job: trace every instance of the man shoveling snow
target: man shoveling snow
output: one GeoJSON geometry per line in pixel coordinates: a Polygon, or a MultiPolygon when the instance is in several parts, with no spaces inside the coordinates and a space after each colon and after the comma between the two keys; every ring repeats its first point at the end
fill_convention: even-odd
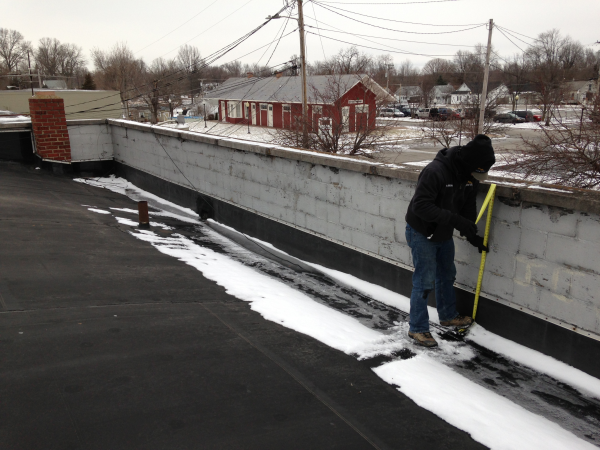
{"type": "Polygon", "coordinates": [[[459,315],[456,309],[454,286],[456,271],[454,260],[455,250],[452,230],[457,229],[479,252],[488,251],[481,236],[477,235],[476,216],[476,196],[479,183],[487,178],[487,173],[495,162],[494,151],[489,137],[481,134],[464,146],[457,146],[439,151],[434,160],[424,168],[419,177],[414,195],[409,205],[406,216],[406,240],[411,249],[415,271],[412,279],[413,285],[410,302],[410,321],[409,336],[419,344],[428,347],[436,347],[437,343],[429,331],[429,320],[427,308],[427,296],[435,288],[437,308],[441,325],[452,327],[466,327],[472,323],[472,318],[459,315]]]}

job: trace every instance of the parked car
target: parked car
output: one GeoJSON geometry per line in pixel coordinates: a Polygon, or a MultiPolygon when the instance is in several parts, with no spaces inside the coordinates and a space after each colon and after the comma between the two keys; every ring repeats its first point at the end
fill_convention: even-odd
{"type": "MultiPolygon", "coordinates": [[[[461,117],[462,117],[466,119],[470,119],[479,118],[479,108],[477,107],[469,107],[461,110],[461,117]]],[[[497,114],[496,110],[492,109],[486,109],[485,112],[485,117],[488,118],[493,118],[497,114]]]]}
{"type": "Polygon", "coordinates": [[[439,108],[430,108],[429,113],[429,118],[435,120],[437,120],[437,118],[439,114],[439,108]]]}
{"type": "Polygon", "coordinates": [[[398,111],[405,117],[410,117],[412,115],[410,111],[411,110],[401,108],[397,108],[397,112],[398,111]]]}
{"type": "Polygon", "coordinates": [[[493,119],[494,122],[505,123],[510,123],[514,124],[519,123],[523,123],[527,121],[523,118],[518,116],[512,113],[503,113],[505,114],[500,114],[496,115],[493,119]]]}
{"type": "Polygon", "coordinates": [[[440,108],[439,107],[437,116],[434,118],[437,120],[443,120],[456,119],[460,118],[460,114],[451,108],[440,108]]]}
{"type": "Polygon", "coordinates": [[[417,117],[421,119],[428,119],[430,116],[430,109],[432,108],[422,108],[417,111],[417,117]]]}
{"type": "Polygon", "coordinates": [[[404,114],[398,110],[393,108],[381,108],[379,112],[379,116],[382,117],[404,117],[404,114]]]}
{"type": "MultiPolygon", "coordinates": [[[[534,122],[535,120],[533,112],[529,110],[518,110],[514,111],[511,111],[511,113],[516,115],[524,119],[528,122],[534,122]]],[[[541,116],[540,119],[541,121],[541,116]]]]}

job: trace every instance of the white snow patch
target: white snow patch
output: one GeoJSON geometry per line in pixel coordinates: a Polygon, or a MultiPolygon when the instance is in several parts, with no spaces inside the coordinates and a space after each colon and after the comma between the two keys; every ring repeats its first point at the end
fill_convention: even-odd
{"type": "Polygon", "coordinates": [[[100,214],[112,214],[108,211],[96,208],[91,208],[91,207],[87,209],[89,210],[100,214]]]}
{"type": "Polygon", "coordinates": [[[315,302],[304,294],[268,276],[262,274],[226,256],[195,244],[192,240],[177,234],[167,237],[160,237],[150,231],[131,231],[132,235],[151,244],[161,252],[174,257],[199,270],[205,277],[214,281],[225,288],[228,294],[251,303],[251,308],[267,319],[283,324],[287,327],[308,335],[332,347],[349,354],[359,354],[364,350],[372,349],[379,342],[389,347],[382,334],[361,324],[354,319],[315,302]]]}
{"type": "Polygon", "coordinates": [[[192,209],[183,207],[150,193],[140,189],[136,186],[124,179],[111,175],[110,177],[98,178],[75,178],[74,181],[97,187],[105,188],[114,192],[122,194],[127,196],[133,200],[138,201],[142,198],[150,202],[151,205],[157,209],[163,209],[165,208],[177,210],[179,214],[169,212],[169,215],[188,222],[199,223],[198,216],[192,209]]]}
{"type": "Polygon", "coordinates": [[[529,189],[535,189],[542,190],[559,192],[563,193],[567,193],[572,194],[573,192],[571,191],[553,188],[550,188],[537,185],[531,185],[530,184],[529,189]]]}
{"type": "Polygon", "coordinates": [[[121,224],[128,226],[138,226],[138,222],[133,221],[127,218],[126,218],[115,216],[116,220],[121,224]]]}
{"type": "Polygon", "coordinates": [[[479,325],[472,328],[467,339],[528,367],[532,368],[539,372],[544,373],[558,380],[566,383],[574,387],[587,394],[600,399],[600,380],[584,372],[553,358],[509,340],[488,331],[479,325]]]}
{"type": "Polygon", "coordinates": [[[399,390],[408,396],[420,406],[426,408],[457,428],[467,431],[474,439],[495,450],[514,449],[540,450],[589,449],[596,449],[596,447],[580,439],[549,420],[530,412],[501,396],[472,382],[445,365],[432,359],[428,355],[422,354],[407,360],[390,362],[372,370],[388,383],[396,385],[399,390]]]}
{"type": "MultiPolygon", "coordinates": [[[[121,224],[128,226],[136,227],[139,225],[138,222],[136,222],[127,218],[126,218],[115,216],[116,220],[121,224]]],[[[164,230],[174,230],[174,228],[162,223],[149,221],[151,222],[148,224],[152,227],[162,228],[164,230]]]]}

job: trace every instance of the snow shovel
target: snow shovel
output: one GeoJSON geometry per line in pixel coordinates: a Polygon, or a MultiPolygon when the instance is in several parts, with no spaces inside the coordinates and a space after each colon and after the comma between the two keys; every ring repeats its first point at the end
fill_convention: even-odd
{"type": "MultiPolygon", "coordinates": [[[[496,184],[491,184],[479,214],[475,223],[478,223],[487,208],[488,210],[487,214],[485,231],[483,244],[486,246],[488,245],[489,235],[495,194],[496,188],[496,184]]],[[[482,250],[482,252],[477,284],[475,295],[473,312],[472,316],[474,324],[476,315],[484,272],[487,252],[482,250]]],[[[463,334],[467,332],[468,327],[457,330],[458,334],[463,334]]]]}

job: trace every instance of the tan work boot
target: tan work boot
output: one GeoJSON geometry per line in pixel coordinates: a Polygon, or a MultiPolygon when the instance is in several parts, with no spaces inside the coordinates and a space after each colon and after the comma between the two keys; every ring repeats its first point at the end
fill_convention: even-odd
{"type": "Polygon", "coordinates": [[[418,344],[425,347],[434,347],[439,346],[437,342],[432,336],[430,332],[418,333],[414,333],[409,331],[408,336],[414,340],[418,344]]]}
{"type": "Polygon", "coordinates": [[[473,319],[470,317],[458,315],[457,317],[451,320],[447,321],[440,321],[440,325],[447,327],[466,327],[470,326],[473,322],[473,319]]]}

